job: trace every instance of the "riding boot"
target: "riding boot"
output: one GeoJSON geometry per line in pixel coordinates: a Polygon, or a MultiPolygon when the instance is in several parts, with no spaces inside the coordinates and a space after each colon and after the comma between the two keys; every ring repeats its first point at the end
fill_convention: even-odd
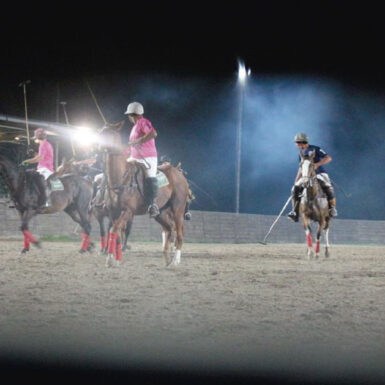
{"type": "Polygon", "coordinates": [[[96,196],[98,189],[98,183],[96,182],[92,182],[92,193],[91,202],[93,202],[96,196]]]}
{"type": "Polygon", "coordinates": [[[49,186],[50,181],[45,181],[45,195],[46,197],[45,208],[50,207],[52,205],[51,198],[51,190],[49,186]]]}
{"type": "Polygon", "coordinates": [[[335,206],[336,206],[336,198],[334,198],[328,201],[329,205],[329,212],[331,217],[335,217],[338,216],[338,213],[335,206]]]}
{"type": "Polygon", "coordinates": [[[43,176],[38,174],[37,185],[39,191],[38,206],[41,207],[45,207],[47,200],[46,182],[43,176]]]}
{"type": "Polygon", "coordinates": [[[149,202],[148,212],[151,218],[153,218],[159,215],[160,213],[159,208],[155,202],[155,201],[158,191],[157,177],[151,177],[151,178],[147,178],[149,190],[148,192],[149,202]]]}
{"type": "Polygon", "coordinates": [[[190,202],[187,202],[185,207],[184,218],[186,220],[191,220],[191,216],[192,217],[190,210],[189,212],[189,208],[190,202]]]}
{"type": "Polygon", "coordinates": [[[195,199],[195,195],[193,193],[191,189],[189,189],[189,193],[187,202],[186,203],[184,217],[185,220],[191,220],[192,215],[189,209],[191,202],[195,199]]]}
{"type": "Polygon", "coordinates": [[[299,218],[299,202],[300,196],[299,198],[301,191],[301,187],[294,185],[292,191],[292,209],[288,214],[287,216],[295,222],[298,222],[299,218]]]}
{"type": "Polygon", "coordinates": [[[107,181],[104,175],[103,178],[99,181],[94,181],[93,184],[93,193],[91,201],[96,207],[102,207],[105,203],[104,198],[107,185],[107,181]]]}
{"type": "Polygon", "coordinates": [[[338,216],[338,213],[335,206],[336,206],[336,200],[335,196],[334,189],[332,186],[328,186],[324,185],[322,186],[327,197],[328,202],[329,206],[329,212],[331,217],[335,217],[338,216]]]}

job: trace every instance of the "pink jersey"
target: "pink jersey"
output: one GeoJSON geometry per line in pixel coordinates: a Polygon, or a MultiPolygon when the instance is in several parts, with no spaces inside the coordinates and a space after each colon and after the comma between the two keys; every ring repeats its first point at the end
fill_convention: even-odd
{"type": "Polygon", "coordinates": [[[40,144],[38,154],[41,158],[37,164],[37,168],[44,167],[48,169],[53,172],[54,170],[53,149],[51,143],[46,140],[43,140],[40,144]]]}
{"type": "MultiPolygon", "coordinates": [[[[155,144],[155,140],[154,138],[138,146],[132,146],[130,154],[131,158],[136,159],[140,159],[150,157],[157,157],[157,152],[155,144]]],[[[130,134],[129,138],[130,142],[136,140],[153,131],[157,132],[156,131],[152,124],[147,118],[141,117],[133,127],[130,134]]]]}

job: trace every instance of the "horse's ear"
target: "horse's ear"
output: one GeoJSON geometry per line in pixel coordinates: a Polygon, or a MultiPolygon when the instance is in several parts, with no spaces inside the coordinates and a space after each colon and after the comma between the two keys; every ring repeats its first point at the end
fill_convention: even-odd
{"type": "Polygon", "coordinates": [[[125,120],[123,120],[118,122],[117,122],[113,124],[114,127],[116,131],[120,131],[122,128],[125,122],[125,120]]]}
{"type": "Polygon", "coordinates": [[[106,123],[104,127],[106,128],[110,128],[116,131],[120,131],[122,128],[125,122],[125,120],[124,120],[113,123],[106,123]]]}

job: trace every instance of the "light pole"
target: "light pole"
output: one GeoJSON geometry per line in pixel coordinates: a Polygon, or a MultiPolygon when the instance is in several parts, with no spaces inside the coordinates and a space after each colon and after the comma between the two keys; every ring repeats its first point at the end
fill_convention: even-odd
{"type": "Polygon", "coordinates": [[[247,71],[243,62],[239,60],[238,63],[238,79],[239,95],[238,118],[237,130],[236,145],[236,195],[235,210],[237,214],[239,213],[240,199],[240,184],[241,162],[241,150],[242,134],[243,116],[244,98],[244,94],[246,82],[247,77],[250,75],[250,69],[247,71]]]}

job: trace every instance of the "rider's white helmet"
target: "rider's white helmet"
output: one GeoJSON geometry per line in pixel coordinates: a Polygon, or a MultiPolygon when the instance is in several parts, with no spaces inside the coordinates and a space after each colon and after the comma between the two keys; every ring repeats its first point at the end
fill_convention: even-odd
{"type": "Polygon", "coordinates": [[[131,114],[142,115],[144,114],[144,110],[143,105],[137,102],[133,102],[129,104],[125,113],[123,114],[131,114]]]}

